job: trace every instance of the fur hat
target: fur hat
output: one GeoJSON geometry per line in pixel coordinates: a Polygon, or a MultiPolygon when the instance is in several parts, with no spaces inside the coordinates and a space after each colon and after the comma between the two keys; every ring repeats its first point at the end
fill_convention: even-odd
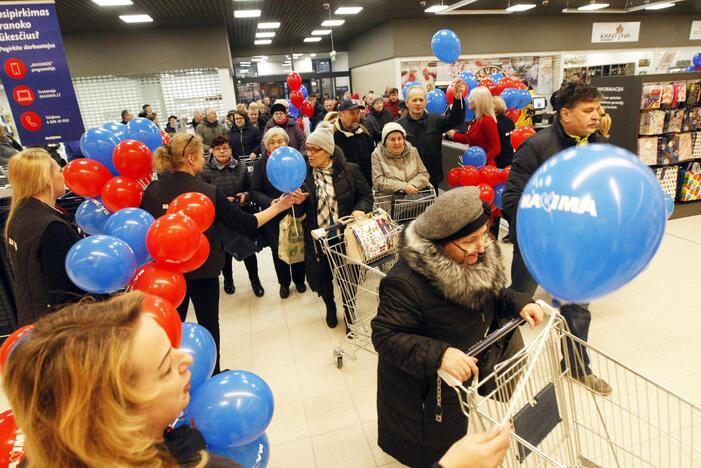
{"type": "Polygon", "coordinates": [[[313,145],[318,146],[331,155],[333,155],[335,147],[334,136],[334,129],[332,125],[326,121],[322,121],[317,126],[315,130],[307,137],[306,142],[307,145],[313,145]]]}
{"type": "Polygon", "coordinates": [[[415,221],[415,230],[418,235],[429,240],[443,242],[458,239],[471,234],[483,226],[489,221],[490,211],[489,205],[480,200],[480,190],[476,187],[462,187],[450,190],[440,195],[415,221]]]}
{"type": "Polygon", "coordinates": [[[395,122],[387,122],[382,129],[382,143],[385,144],[387,136],[391,133],[396,131],[401,132],[404,137],[406,137],[406,131],[399,123],[395,122]]]}

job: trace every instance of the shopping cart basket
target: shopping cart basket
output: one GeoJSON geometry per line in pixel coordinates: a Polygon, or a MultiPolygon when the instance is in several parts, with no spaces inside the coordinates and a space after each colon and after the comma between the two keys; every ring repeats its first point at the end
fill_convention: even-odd
{"type": "Polygon", "coordinates": [[[243,163],[246,167],[249,173],[253,172],[254,167],[257,160],[260,159],[260,156],[254,159],[249,156],[241,156],[240,158],[239,156],[239,161],[243,163]]]}
{"type": "MultiPolygon", "coordinates": [[[[496,425],[511,424],[512,442],[502,466],[518,467],[525,466],[586,467],[701,467],[701,409],[570,334],[565,322],[556,310],[539,300],[540,305],[551,313],[550,319],[536,339],[513,357],[497,365],[492,373],[466,386],[442,372],[441,376],[458,394],[463,413],[470,419],[471,430],[486,431],[496,425]],[[613,392],[609,397],[598,394],[575,379],[571,370],[578,366],[561,362],[561,351],[565,356],[571,347],[585,348],[598,375],[612,384],[613,392]],[[479,390],[487,387],[493,389],[487,392],[479,390]]],[[[475,348],[468,350],[467,354],[474,355],[519,325],[517,320],[490,335],[475,348]]],[[[581,367],[581,352],[573,352],[581,367]]]]}
{"type": "Polygon", "coordinates": [[[396,261],[397,257],[399,238],[402,227],[391,219],[385,211],[376,209],[364,218],[369,221],[376,219],[381,220],[382,228],[373,233],[376,237],[373,248],[361,239],[355,238],[362,235],[352,229],[354,223],[362,224],[351,217],[341,218],[338,223],[326,228],[321,228],[312,232],[312,236],[328,259],[336,288],[340,291],[347,323],[348,331],[343,340],[333,352],[333,356],[338,368],[342,368],[344,356],[355,360],[357,352],[362,349],[375,354],[371,341],[371,332],[370,323],[376,314],[379,300],[379,283],[396,261]],[[344,344],[350,347],[353,351],[344,350],[344,344]]]}
{"type": "Polygon", "coordinates": [[[388,213],[395,222],[399,224],[406,224],[416,218],[426,210],[436,199],[436,192],[433,186],[429,185],[428,187],[420,191],[416,194],[410,195],[403,192],[392,194],[385,194],[378,192],[374,192],[374,208],[381,209],[388,213]]]}

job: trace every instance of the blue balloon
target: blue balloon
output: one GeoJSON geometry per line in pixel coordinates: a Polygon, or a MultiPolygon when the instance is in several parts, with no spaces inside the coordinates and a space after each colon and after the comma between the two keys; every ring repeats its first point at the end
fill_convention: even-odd
{"type": "Polygon", "coordinates": [[[71,247],[65,259],[65,267],[70,280],[81,289],[89,293],[102,294],[112,293],[125,287],[134,275],[137,265],[133,252],[126,242],[113,236],[95,235],[80,240],[71,247]]]}
{"type": "Polygon", "coordinates": [[[431,47],[434,54],[440,61],[451,64],[456,62],[461,52],[461,43],[459,38],[456,33],[448,29],[443,29],[436,32],[432,38],[431,47]]]}
{"type": "Polygon", "coordinates": [[[692,65],[689,66],[683,70],[686,72],[692,72],[696,71],[695,67],[692,65]]]}
{"type": "Polygon", "coordinates": [[[473,110],[468,108],[466,108],[465,111],[465,122],[472,122],[475,118],[476,116],[473,110]]]}
{"type": "Polygon", "coordinates": [[[499,82],[501,79],[505,78],[505,75],[503,73],[499,72],[498,72],[491,75],[490,78],[495,84],[499,82]]]}
{"type": "Polygon", "coordinates": [[[427,93],[426,100],[426,107],[429,112],[441,114],[444,112],[448,104],[446,95],[440,88],[435,88],[427,93]]]}
{"type": "Polygon", "coordinates": [[[104,227],[110,216],[110,212],[99,200],[93,199],[86,199],[79,205],[75,215],[76,222],[82,231],[90,235],[95,235],[104,234],[104,227]]]}
{"type": "Polygon", "coordinates": [[[102,128],[107,130],[113,133],[121,143],[125,139],[125,135],[127,128],[127,126],[121,123],[109,121],[102,124],[102,128]]]}
{"type": "Polygon", "coordinates": [[[465,82],[468,86],[468,89],[471,90],[479,86],[479,81],[474,74],[474,73],[467,71],[463,71],[465,72],[460,73],[459,78],[465,82]]]}
{"type": "Polygon", "coordinates": [[[306,99],[308,98],[308,91],[305,85],[302,84],[300,88],[300,92],[301,92],[305,100],[306,99]]]}
{"type": "Polygon", "coordinates": [[[269,386],[261,377],[249,372],[240,370],[223,372],[209,379],[194,392],[188,408],[188,413],[204,437],[207,444],[217,447],[230,447],[243,445],[252,442],[263,434],[271,421],[274,410],[273,394],[269,386]]]}
{"type": "Polygon", "coordinates": [[[193,363],[189,369],[191,373],[190,385],[192,392],[205,382],[212,374],[216,361],[216,345],[214,339],[207,329],[198,324],[187,322],[183,322],[183,335],[179,349],[187,352],[193,356],[193,363]]]}
{"type": "Polygon", "coordinates": [[[291,193],[298,189],[304,181],[307,173],[306,163],[303,156],[295,149],[289,146],[285,146],[277,149],[269,156],[266,167],[267,176],[273,186],[284,193],[291,193]]]}
{"type": "Polygon", "coordinates": [[[253,441],[245,445],[228,448],[221,448],[213,446],[208,446],[208,451],[213,453],[235,461],[244,468],[266,468],[270,457],[270,450],[269,441],[265,433],[253,441]]]}
{"type": "Polygon", "coordinates": [[[522,109],[526,107],[531,104],[532,100],[532,96],[528,90],[524,90],[521,89],[517,90],[518,96],[518,103],[517,108],[522,109]]]}
{"type": "Polygon", "coordinates": [[[495,197],[493,203],[496,208],[501,209],[502,209],[502,198],[505,187],[505,184],[501,183],[503,184],[499,184],[494,187],[495,197]]]}
{"type": "Polygon", "coordinates": [[[139,265],[143,265],[149,261],[151,257],[146,246],[146,235],[150,227],[154,221],[154,217],[144,210],[137,208],[124,208],[111,215],[104,226],[104,234],[116,237],[126,242],[132,250],[139,265]]]}
{"type": "Polygon", "coordinates": [[[576,303],[586,303],[620,288],[640,273],[651,260],[660,244],[664,232],[666,214],[663,193],[653,172],[632,153],[611,145],[591,144],[562,151],[543,164],[530,179],[521,197],[517,214],[517,230],[519,247],[527,267],[538,283],[553,296],[561,300],[576,303]]]}
{"type": "Polygon", "coordinates": [[[137,140],[143,143],[153,152],[164,143],[162,143],[163,138],[157,125],[149,119],[143,118],[133,118],[127,125],[127,129],[125,135],[125,139],[137,140]]]}
{"type": "Polygon", "coordinates": [[[507,88],[499,95],[504,101],[506,105],[507,109],[517,108],[520,101],[520,96],[517,89],[511,88],[507,88]]]}
{"type": "Polygon", "coordinates": [[[666,218],[669,219],[673,213],[675,206],[674,198],[673,198],[669,195],[666,193],[664,193],[665,206],[666,218]]]}
{"type": "Polygon", "coordinates": [[[406,83],[402,89],[402,93],[405,100],[407,99],[407,95],[408,91],[411,87],[419,87],[423,88],[422,84],[420,82],[414,81],[410,81],[406,83]]]}
{"type": "Polygon", "coordinates": [[[294,106],[290,101],[289,106],[288,114],[294,118],[295,119],[299,118],[300,114],[300,109],[295,106],[294,106]]]}
{"type": "Polygon", "coordinates": [[[90,128],[81,136],[80,143],[80,147],[82,152],[85,157],[96,160],[101,163],[116,176],[120,175],[112,161],[112,156],[114,148],[121,141],[111,132],[101,128],[90,128]]]}
{"type": "Polygon", "coordinates": [[[692,59],[692,63],[695,69],[701,67],[701,52],[699,52],[694,55],[692,59]]]}
{"type": "Polygon", "coordinates": [[[464,152],[463,157],[463,166],[474,166],[478,168],[485,165],[487,161],[487,156],[485,151],[483,148],[476,146],[471,146],[464,152]]]}

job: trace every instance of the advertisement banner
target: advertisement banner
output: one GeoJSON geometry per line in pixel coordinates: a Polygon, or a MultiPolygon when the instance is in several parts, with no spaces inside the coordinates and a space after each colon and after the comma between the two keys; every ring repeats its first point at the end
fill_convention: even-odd
{"type": "Polygon", "coordinates": [[[0,60],[2,64],[0,74],[22,144],[26,146],[42,145],[79,140],[84,131],[83,124],[66,59],[54,2],[10,1],[0,3],[0,60]]]}
{"type": "Polygon", "coordinates": [[[593,22],[591,42],[596,43],[634,42],[638,42],[639,38],[640,22],[609,22],[603,23],[593,22]]]}

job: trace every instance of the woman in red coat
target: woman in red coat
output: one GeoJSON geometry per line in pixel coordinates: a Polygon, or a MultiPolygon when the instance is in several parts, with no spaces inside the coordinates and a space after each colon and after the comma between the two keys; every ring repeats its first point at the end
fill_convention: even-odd
{"type": "Polygon", "coordinates": [[[470,92],[468,104],[475,114],[475,119],[466,133],[461,133],[452,131],[448,132],[448,137],[457,142],[465,143],[471,146],[478,146],[485,150],[487,154],[487,165],[496,166],[495,159],[501,152],[501,148],[500,139],[497,127],[495,113],[491,94],[486,87],[478,87],[470,92]]]}

